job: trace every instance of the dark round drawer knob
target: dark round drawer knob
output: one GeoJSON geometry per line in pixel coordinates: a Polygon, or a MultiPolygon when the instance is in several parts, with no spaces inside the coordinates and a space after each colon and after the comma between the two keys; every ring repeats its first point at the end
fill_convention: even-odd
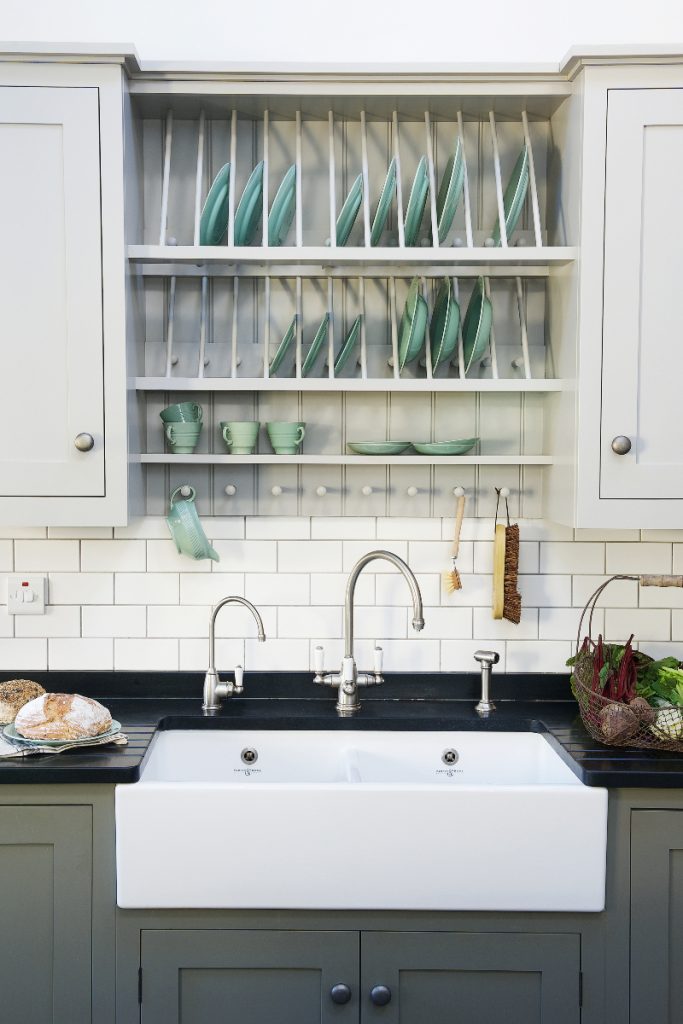
{"type": "Polygon", "coordinates": [[[351,990],[347,984],[335,984],[330,991],[330,997],[335,1004],[343,1005],[349,1002],[351,998],[351,990]]]}
{"type": "Polygon", "coordinates": [[[370,998],[373,1004],[377,1006],[385,1006],[391,1001],[391,992],[390,988],[384,985],[378,985],[373,987],[370,993],[370,998]]]}

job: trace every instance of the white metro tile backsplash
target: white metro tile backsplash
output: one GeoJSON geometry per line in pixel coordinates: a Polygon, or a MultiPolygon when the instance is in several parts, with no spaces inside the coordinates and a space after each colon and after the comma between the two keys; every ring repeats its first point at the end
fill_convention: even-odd
{"type": "MultiPolygon", "coordinates": [[[[473,653],[482,646],[500,651],[500,671],[561,671],[571,651],[582,605],[611,572],[638,573],[683,572],[683,531],[575,531],[540,520],[521,521],[520,584],[524,607],[520,625],[493,621],[490,615],[493,519],[466,518],[457,563],[464,587],[450,595],[442,587],[441,574],[449,569],[453,519],[363,518],[240,517],[204,519],[205,531],[220,554],[221,562],[193,561],[178,555],[163,517],[145,517],[123,528],[94,530],[26,528],[0,530],[0,582],[9,571],[47,574],[49,601],[46,616],[9,617],[0,591],[0,669],[10,672],[36,669],[204,670],[206,665],[210,607],[227,594],[244,595],[260,609],[269,641],[257,643],[253,619],[245,610],[229,606],[217,620],[217,661],[224,670],[239,662],[253,669],[311,669],[315,644],[324,645],[326,667],[334,670],[342,654],[343,604],[348,573],[362,553],[381,547],[406,558],[418,577],[423,592],[426,626],[422,634],[412,631],[409,591],[399,573],[385,562],[371,562],[357,581],[355,619],[358,661],[363,669],[371,666],[374,643],[382,645],[386,670],[474,671],[473,653]]],[[[604,628],[609,639],[625,639],[632,632],[645,651],[683,656],[683,589],[640,589],[635,581],[618,581],[603,594],[593,632],[604,628]]]]}

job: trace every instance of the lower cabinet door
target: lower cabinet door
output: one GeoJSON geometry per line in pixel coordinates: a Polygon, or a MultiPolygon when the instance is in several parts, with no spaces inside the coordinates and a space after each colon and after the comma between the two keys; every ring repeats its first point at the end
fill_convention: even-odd
{"type": "Polygon", "coordinates": [[[0,1021],[30,1024],[85,1024],[91,1020],[92,816],[91,807],[65,806],[5,806],[0,806],[0,900],[3,934],[0,944],[0,1021]]]}
{"type": "Polygon", "coordinates": [[[361,1018],[363,1024],[381,1021],[385,1024],[552,1024],[578,1024],[580,1017],[580,939],[579,935],[496,933],[363,933],[361,937],[362,951],[361,1018]]]}
{"type": "Polygon", "coordinates": [[[236,931],[204,930],[143,930],[141,944],[141,1024],[250,1024],[327,1024],[334,1021],[357,1021],[359,1014],[359,939],[358,932],[236,931]]]}
{"type": "Polygon", "coordinates": [[[655,810],[633,810],[631,818],[631,957],[630,1024],[672,1024],[683,1020],[683,811],[655,810]]]}

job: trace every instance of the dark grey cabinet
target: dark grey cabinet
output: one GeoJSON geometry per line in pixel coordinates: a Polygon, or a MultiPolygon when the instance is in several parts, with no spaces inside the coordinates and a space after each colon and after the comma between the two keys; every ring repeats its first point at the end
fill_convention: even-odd
{"type": "Polygon", "coordinates": [[[4,1021],[20,1021],[24,1024],[83,1024],[91,1020],[92,821],[92,809],[84,806],[26,806],[4,805],[0,807],[0,906],[2,910],[3,936],[0,945],[0,1015],[4,1021]]]}
{"type": "Polygon", "coordinates": [[[361,965],[362,1008],[361,1021],[365,1024],[381,1021],[385,1024],[521,1024],[578,1024],[580,1017],[580,936],[571,934],[396,932],[362,933],[361,965]]]}
{"type": "Polygon", "coordinates": [[[683,810],[633,810],[631,821],[631,910],[630,997],[631,1011],[630,1024],[669,1024],[683,1020],[683,810]]]}
{"type": "Polygon", "coordinates": [[[357,932],[330,932],[186,929],[180,930],[143,930],[141,937],[141,1022],[147,1024],[237,1024],[327,1024],[357,1021],[359,1013],[359,940],[357,932]]]}
{"type": "Polygon", "coordinates": [[[580,936],[571,934],[463,933],[439,932],[273,931],[204,929],[148,930],[141,932],[141,1024],[214,1024],[218,1018],[226,1024],[329,1024],[334,1021],[366,1024],[382,1021],[386,1024],[489,1024],[578,1024],[580,1017],[580,936]]]}

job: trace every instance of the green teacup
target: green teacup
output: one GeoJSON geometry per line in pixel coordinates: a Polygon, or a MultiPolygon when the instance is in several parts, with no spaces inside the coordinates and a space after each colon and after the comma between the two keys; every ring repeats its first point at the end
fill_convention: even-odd
{"type": "Polygon", "coordinates": [[[193,452],[198,442],[202,427],[202,422],[188,423],[181,422],[181,423],[174,422],[165,424],[165,434],[174,453],[177,454],[187,454],[193,452]]]}
{"type": "Polygon", "coordinates": [[[222,421],[220,425],[221,433],[226,445],[232,454],[249,454],[253,453],[256,443],[260,426],[259,421],[222,421]]]}
{"type": "Polygon", "coordinates": [[[266,424],[267,431],[272,447],[277,455],[296,454],[299,447],[305,435],[305,423],[301,423],[281,421],[271,421],[266,424]]]}
{"type": "Polygon", "coordinates": [[[164,423],[201,423],[203,418],[203,411],[202,406],[194,402],[184,402],[171,405],[160,412],[160,417],[164,423]]]}

